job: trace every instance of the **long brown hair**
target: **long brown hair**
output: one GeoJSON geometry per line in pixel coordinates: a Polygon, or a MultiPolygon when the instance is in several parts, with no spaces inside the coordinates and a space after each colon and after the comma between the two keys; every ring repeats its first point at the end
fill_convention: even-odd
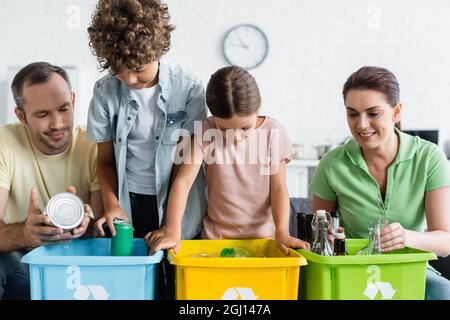
{"type": "MultiPolygon", "coordinates": [[[[373,90],[384,94],[388,103],[394,108],[400,102],[400,89],[399,84],[394,74],[390,71],[384,68],[372,66],[365,66],[350,75],[343,87],[343,94],[344,102],[346,99],[347,92],[353,89],[360,90],[373,90]]],[[[396,122],[395,126],[400,130],[400,122],[396,122]]]]}
{"type": "Polygon", "coordinates": [[[260,92],[255,79],[249,72],[242,68],[237,66],[229,66],[217,70],[211,77],[208,83],[206,93],[206,102],[211,113],[215,116],[221,118],[228,119],[232,117],[236,114],[241,116],[250,115],[256,113],[260,107],[261,101],[260,92]]]}

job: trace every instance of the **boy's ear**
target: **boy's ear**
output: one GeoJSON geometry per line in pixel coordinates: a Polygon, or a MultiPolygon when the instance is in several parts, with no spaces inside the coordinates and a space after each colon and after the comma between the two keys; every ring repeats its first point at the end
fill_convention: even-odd
{"type": "Polygon", "coordinates": [[[16,116],[21,123],[25,125],[27,125],[26,115],[24,110],[21,108],[16,106],[15,111],[16,116]]]}

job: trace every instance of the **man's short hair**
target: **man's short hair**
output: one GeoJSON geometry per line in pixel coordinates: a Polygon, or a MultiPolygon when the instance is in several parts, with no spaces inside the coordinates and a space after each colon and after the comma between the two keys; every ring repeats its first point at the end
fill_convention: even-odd
{"type": "Polygon", "coordinates": [[[42,83],[45,83],[49,81],[53,73],[60,75],[67,83],[70,89],[71,87],[69,77],[66,71],[62,68],[58,66],[55,66],[47,62],[36,62],[27,65],[18,72],[15,76],[12,82],[11,87],[15,103],[17,107],[23,109],[24,101],[23,92],[24,84],[31,85],[42,83]]]}

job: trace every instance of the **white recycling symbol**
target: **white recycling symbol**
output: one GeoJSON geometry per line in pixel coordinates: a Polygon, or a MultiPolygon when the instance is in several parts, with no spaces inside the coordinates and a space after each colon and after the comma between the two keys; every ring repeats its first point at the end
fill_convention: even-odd
{"type": "Polygon", "coordinates": [[[110,295],[103,286],[97,285],[81,285],[81,271],[79,266],[72,266],[74,265],[68,267],[66,273],[70,275],[67,277],[66,285],[69,290],[75,290],[73,297],[77,300],[87,300],[91,298],[91,296],[93,300],[107,300],[110,295]]]}
{"type": "Polygon", "coordinates": [[[88,300],[92,294],[92,296],[94,300],[107,300],[109,296],[109,294],[108,294],[103,286],[93,285],[80,285],[76,290],[73,296],[76,300],[88,300]]]}
{"type": "Polygon", "coordinates": [[[256,296],[251,288],[245,288],[238,287],[234,288],[228,288],[223,295],[222,294],[221,300],[257,300],[259,296],[256,296]]]}
{"type": "Polygon", "coordinates": [[[374,300],[379,292],[381,293],[381,299],[392,299],[396,291],[389,282],[380,282],[380,274],[381,272],[379,266],[372,265],[367,268],[367,274],[371,274],[367,280],[367,286],[363,293],[365,296],[371,300],[374,300]]]}

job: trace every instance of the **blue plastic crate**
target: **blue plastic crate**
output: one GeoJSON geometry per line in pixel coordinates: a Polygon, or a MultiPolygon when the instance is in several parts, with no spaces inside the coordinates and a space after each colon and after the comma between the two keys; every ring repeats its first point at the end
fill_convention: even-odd
{"type": "Polygon", "coordinates": [[[158,263],[162,260],[164,252],[160,251],[152,256],[147,256],[147,245],[143,239],[134,239],[132,256],[121,257],[110,255],[110,239],[98,238],[96,239],[74,240],[66,244],[48,245],[37,248],[24,256],[22,262],[30,264],[30,276],[31,298],[35,300],[118,300],[151,300],[155,298],[158,263]]]}

